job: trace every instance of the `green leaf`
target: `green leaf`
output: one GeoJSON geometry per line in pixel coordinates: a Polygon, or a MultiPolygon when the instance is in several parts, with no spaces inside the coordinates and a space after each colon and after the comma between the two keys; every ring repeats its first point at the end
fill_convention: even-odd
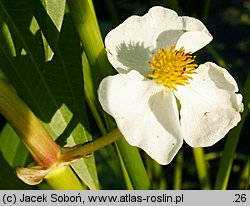
{"type": "Polygon", "coordinates": [[[13,168],[17,166],[24,166],[26,162],[29,155],[28,151],[23,144],[15,132],[9,124],[6,124],[1,132],[0,137],[0,149],[2,153],[3,156],[10,166],[13,168]]]}
{"type": "Polygon", "coordinates": [[[128,177],[132,184],[133,188],[137,190],[140,189],[144,190],[150,188],[150,182],[143,163],[141,157],[139,153],[138,148],[130,146],[124,138],[120,138],[116,143],[117,147],[119,148],[119,152],[122,156],[122,159],[126,168],[128,175],[128,177]]]}
{"type": "Polygon", "coordinates": [[[62,26],[66,0],[60,0],[60,2],[57,1],[59,0],[41,0],[41,4],[39,0],[35,0],[33,1],[32,2],[33,8],[36,14],[41,18],[45,17],[46,19],[46,28],[47,29],[43,30],[43,34],[47,37],[43,38],[44,42],[44,46],[46,59],[47,61],[52,59],[54,53],[53,51],[55,48],[58,42],[59,37],[59,33],[61,30],[61,26],[62,26]],[[45,11],[46,9],[46,11],[48,15],[46,15],[45,11]],[[44,13],[42,12],[40,11],[44,11],[44,13]],[[44,6],[45,10],[43,8],[44,6]]]}
{"type": "MultiPolygon", "coordinates": [[[[57,141],[62,145],[72,145],[85,142],[91,140],[86,110],[85,106],[83,77],[81,63],[81,58],[80,43],[75,33],[70,19],[67,14],[63,17],[62,9],[65,5],[65,1],[54,1],[54,4],[43,1],[43,5],[40,1],[19,0],[17,5],[16,0],[1,0],[0,5],[1,17],[9,28],[10,35],[6,37],[12,44],[4,45],[0,43],[0,67],[4,73],[14,86],[18,93],[41,121],[54,139],[58,138],[57,141]],[[48,47],[46,41],[53,52],[51,61],[46,61],[50,59],[52,53],[48,52],[48,47]],[[60,22],[63,18],[63,23],[60,31],[60,22]],[[8,52],[13,50],[14,45],[15,54],[8,52]],[[53,11],[60,7],[60,12],[53,11]],[[55,19],[59,19],[57,23],[54,23],[55,19]]],[[[93,190],[99,187],[95,165],[94,156],[80,161],[80,167],[74,168],[81,176],[82,181],[93,190]],[[84,173],[81,169],[84,168],[84,173]]]]}

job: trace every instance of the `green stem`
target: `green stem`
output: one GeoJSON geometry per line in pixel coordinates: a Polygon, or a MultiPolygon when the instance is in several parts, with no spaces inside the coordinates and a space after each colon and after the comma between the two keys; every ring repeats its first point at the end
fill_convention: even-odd
{"type": "Polygon", "coordinates": [[[137,190],[141,189],[142,190],[149,189],[150,187],[150,182],[143,163],[141,157],[137,148],[135,147],[130,146],[124,138],[120,138],[116,143],[117,146],[122,157],[124,163],[127,169],[127,171],[133,185],[133,188],[137,190]]]}
{"type": "MultiPolygon", "coordinates": [[[[119,138],[123,136],[117,128],[115,130],[104,136],[88,143],[82,145],[78,145],[68,149],[60,155],[61,162],[65,162],[79,158],[84,157],[112,143],[117,140],[117,146],[120,148],[118,154],[121,153],[127,157],[122,159],[123,162],[127,169],[129,168],[124,174],[130,178],[134,189],[149,189],[150,183],[140,156],[137,149],[128,145],[124,138],[119,138]]],[[[125,178],[128,185],[132,184],[125,178]]],[[[131,186],[128,187],[132,190],[131,186]]]]}
{"type": "Polygon", "coordinates": [[[209,176],[206,164],[206,162],[203,148],[193,148],[193,152],[196,165],[198,176],[201,187],[203,190],[207,190],[211,189],[210,177],[209,176]]]}
{"type": "Polygon", "coordinates": [[[93,9],[89,3],[92,1],[72,0],[67,1],[72,19],[81,41],[85,52],[89,62],[91,66],[92,72],[93,73],[92,77],[94,81],[95,90],[102,79],[108,75],[113,74],[113,69],[109,63],[107,57],[102,38],[96,18],[95,14],[93,11],[93,9]]]}
{"type": "MultiPolygon", "coordinates": [[[[69,162],[76,160],[80,158],[85,157],[102,148],[109,145],[120,138],[122,136],[119,130],[117,129],[108,134],[93,141],[86,143],[82,145],[77,145],[73,147],[69,148],[63,148],[58,163],[62,163],[69,162]]],[[[65,170],[66,169],[60,169],[60,166],[58,166],[58,169],[54,171],[54,169],[45,178],[51,186],[52,188],[57,189],[82,189],[78,179],[71,174],[72,172],[70,173],[69,169],[65,170]],[[63,177],[64,179],[61,178],[63,177]]]]}
{"type": "MultiPolygon", "coordinates": [[[[8,120],[22,140],[29,151],[38,165],[41,165],[46,168],[52,167],[57,163],[60,152],[60,148],[50,136],[47,132],[42,126],[39,121],[29,108],[26,105],[8,85],[1,80],[0,81],[0,110],[4,117],[8,120]]],[[[68,165],[63,167],[56,167],[50,172],[46,178],[48,182],[53,189],[82,189],[84,188],[68,165]]],[[[37,177],[33,176],[34,180],[37,177]]],[[[19,174],[17,171],[17,175],[19,174]]],[[[20,177],[21,173],[18,177],[20,177]]]]}
{"type": "Polygon", "coordinates": [[[152,167],[154,176],[153,175],[155,181],[153,182],[156,183],[154,188],[153,188],[153,184],[150,189],[156,189],[163,190],[167,188],[167,182],[165,177],[164,170],[163,171],[164,166],[160,165],[159,163],[154,160],[152,160],[149,156],[148,159],[150,159],[152,163],[152,167]]]}
{"type": "Polygon", "coordinates": [[[37,118],[29,108],[19,97],[14,91],[11,87],[1,80],[0,81],[0,112],[12,126],[20,137],[34,159],[38,165],[43,165],[46,167],[50,167],[56,162],[60,152],[60,148],[50,136],[47,132],[42,126],[37,118]]]}
{"type": "Polygon", "coordinates": [[[76,176],[70,167],[71,166],[60,166],[53,168],[53,169],[45,178],[46,181],[53,189],[58,190],[83,190],[84,188],[80,181],[76,176]]]}
{"type": "Polygon", "coordinates": [[[75,159],[87,156],[96,151],[114,142],[119,139],[122,135],[118,129],[116,129],[106,135],[95,140],[81,145],[77,145],[71,148],[69,148],[62,152],[62,153],[60,156],[61,163],[62,162],[69,161],[75,159]]]}
{"type": "Polygon", "coordinates": [[[174,178],[173,189],[176,190],[181,190],[182,186],[182,177],[183,161],[183,150],[180,150],[177,155],[175,163],[174,174],[174,178]]]}

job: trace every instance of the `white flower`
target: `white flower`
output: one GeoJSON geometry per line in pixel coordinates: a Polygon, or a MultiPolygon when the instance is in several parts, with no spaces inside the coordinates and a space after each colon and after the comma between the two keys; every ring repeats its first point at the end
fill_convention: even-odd
{"type": "Polygon", "coordinates": [[[140,147],[161,164],[168,164],[173,158],[181,147],[183,140],[192,147],[204,147],[213,145],[227,134],[229,130],[237,125],[241,118],[239,112],[243,111],[242,97],[238,92],[237,84],[231,75],[224,69],[210,62],[198,66],[194,63],[195,57],[192,53],[203,47],[211,41],[212,37],[202,22],[194,18],[184,16],[180,17],[172,10],[160,7],[153,7],[143,16],[131,16],[106,36],[105,43],[109,60],[119,74],[105,78],[101,83],[98,92],[100,102],[104,110],[114,118],[120,131],[131,145],[140,147]]]}

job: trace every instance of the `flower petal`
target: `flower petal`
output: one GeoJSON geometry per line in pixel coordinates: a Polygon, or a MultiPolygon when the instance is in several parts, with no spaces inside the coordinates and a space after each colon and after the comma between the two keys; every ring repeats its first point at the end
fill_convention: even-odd
{"type": "Polygon", "coordinates": [[[161,164],[168,164],[173,158],[181,146],[183,141],[180,131],[180,127],[178,111],[176,101],[174,96],[172,93],[164,91],[165,88],[156,84],[155,81],[146,79],[136,71],[132,71],[126,74],[119,74],[105,78],[101,83],[98,91],[99,99],[104,110],[112,116],[113,116],[121,132],[125,138],[131,145],[140,147],[150,155],[150,156],[161,164]]]}
{"type": "Polygon", "coordinates": [[[183,33],[183,34],[178,40],[176,47],[176,49],[180,49],[182,46],[184,47],[186,52],[195,52],[200,49],[207,45],[211,40],[212,42],[212,37],[208,32],[204,31],[190,31],[183,33]]]}
{"type": "Polygon", "coordinates": [[[191,51],[193,52],[201,48],[211,41],[212,37],[202,22],[197,19],[189,17],[179,17],[175,11],[158,6],[151,8],[148,13],[143,16],[131,16],[116,28],[109,32],[105,39],[105,44],[109,60],[115,69],[120,73],[126,73],[132,70],[136,70],[145,76],[151,72],[148,62],[152,57],[152,52],[157,52],[157,48],[165,48],[167,44],[170,47],[175,44],[179,49],[183,45],[187,52],[191,51]]]}
{"type": "Polygon", "coordinates": [[[130,17],[117,27],[108,33],[105,39],[105,44],[109,61],[113,66],[119,73],[126,73],[131,70],[134,69],[140,72],[141,74],[146,75],[150,70],[148,62],[151,58],[151,54],[156,45],[153,44],[155,37],[154,38],[155,33],[151,31],[151,16],[147,14],[143,16],[132,16],[130,17]]]}
{"type": "Polygon", "coordinates": [[[160,25],[154,29],[159,29],[155,32],[158,34],[157,41],[157,48],[165,48],[167,44],[169,48],[173,45],[176,45],[176,49],[180,49],[183,46],[186,52],[194,52],[202,48],[208,44],[212,40],[212,36],[202,22],[196,18],[184,16],[178,16],[177,13],[169,15],[170,12],[164,12],[165,8],[159,7],[154,7],[148,11],[152,14],[155,23],[153,24],[160,25]]]}
{"type": "Polygon", "coordinates": [[[181,119],[181,125],[185,141],[191,146],[198,147],[210,146],[214,144],[225,136],[231,128],[235,127],[241,118],[239,112],[243,111],[242,96],[239,94],[234,93],[239,91],[236,83],[232,76],[225,69],[220,67],[213,63],[208,62],[208,63],[201,65],[197,68],[197,74],[193,75],[193,79],[188,86],[179,86],[176,93],[175,93],[181,104],[181,109],[180,113],[181,119]]]}

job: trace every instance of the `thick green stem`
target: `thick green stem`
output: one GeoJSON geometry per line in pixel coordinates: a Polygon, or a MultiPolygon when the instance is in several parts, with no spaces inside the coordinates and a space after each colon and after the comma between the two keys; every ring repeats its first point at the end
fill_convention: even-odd
{"type": "Polygon", "coordinates": [[[80,181],[71,169],[70,166],[60,166],[53,168],[54,169],[50,172],[48,174],[45,178],[45,179],[47,182],[53,189],[58,190],[80,190],[84,189],[84,188],[80,181]]]}
{"type": "Polygon", "coordinates": [[[67,2],[69,6],[71,16],[76,29],[78,33],[88,60],[91,66],[93,76],[92,77],[95,82],[95,86],[98,86],[101,80],[108,75],[113,73],[113,70],[107,59],[106,53],[97,21],[93,12],[93,9],[89,3],[89,1],[75,0],[68,0],[67,2]]]}
{"type": "Polygon", "coordinates": [[[38,165],[43,165],[46,167],[52,166],[56,162],[60,152],[60,148],[54,141],[47,132],[42,126],[39,121],[30,109],[26,105],[8,85],[0,79],[0,112],[12,126],[20,137],[29,151],[38,165]]]}

